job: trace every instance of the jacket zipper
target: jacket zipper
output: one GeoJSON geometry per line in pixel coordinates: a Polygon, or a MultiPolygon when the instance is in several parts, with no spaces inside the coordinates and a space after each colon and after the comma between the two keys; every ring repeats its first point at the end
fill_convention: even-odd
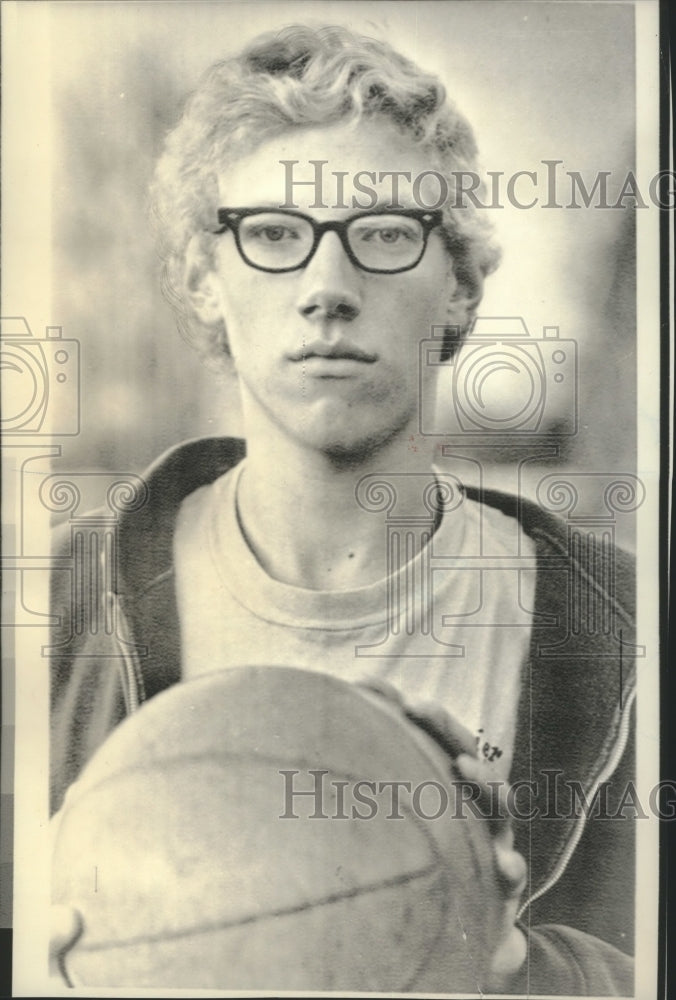
{"type": "Polygon", "coordinates": [[[112,592],[109,597],[113,614],[112,619],[116,626],[114,636],[123,661],[123,666],[120,670],[120,675],[126,711],[128,716],[137,710],[145,699],[145,692],[140,662],[135,650],[121,598],[112,592]]]}
{"type": "MultiPolygon", "coordinates": [[[[583,809],[564,850],[549,878],[521,905],[516,918],[520,918],[528,907],[552,888],[562,877],[583,833],[588,817],[583,809]]],[[[624,752],[628,738],[631,709],[636,696],[636,691],[634,687],[622,712],[618,734],[612,753],[605,767],[597,777],[590,788],[591,794],[590,798],[592,802],[600,785],[611,777],[617,767],[624,752]]]]}

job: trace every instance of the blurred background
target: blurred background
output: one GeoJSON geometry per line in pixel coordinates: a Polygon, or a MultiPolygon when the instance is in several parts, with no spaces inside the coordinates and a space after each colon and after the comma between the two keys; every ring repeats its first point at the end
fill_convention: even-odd
{"type": "MultiPolygon", "coordinates": [[[[539,198],[546,199],[545,160],[562,160],[561,171],[580,171],[589,189],[598,171],[608,171],[609,202],[614,203],[628,170],[634,168],[635,98],[633,9],[627,4],[504,1],[358,3],[329,1],[303,3],[173,2],[21,4],[20,18],[36,17],[25,8],[39,8],[43,58],[35,68],[49,92],[48,126],[32,154],[44,152],[50,210],[47,243],[32,249],[38,260],[49,262],[49,305],[21,295],[4,303],[4,315],[25,315],[37,336],[44,335],[43,323],[62,326],[63,336],[80,342],[82,384],[80,433],[66,440],[57,469],[139,472],[165,449],[180,440],[204,434],[237,433],[241,430],[235,382],[207,370],[181,338],[159,290],[158,265],[146,217],[146,189],[165,134],[177,121],[184,98],[211,62],[239,49],[259,32],[295,22],[340,23],[385,39],[427,69],[441,75],[452,98],[474,124],[483,167],[489,171],[537,171],[539,198]]],[[[501,268],[488,280],[480,316],[524,320],[528,335],[542,346],[523,352],[524,373],[541,371],[549,394],[535,435],[529,432],[476,450],[485,481],[534,493],[542,468],[631,474],[636,468],[635,234],[632,209],[519,209],[508,205],[503,181],[500,209],[490,210],[504,254],[501,268]],[[544,327],[557,327],[565,348],[566,391],[554,393],[552,345],[542,343],[544,327]],[[571,421],[572,379],[577,387],[577,424],[571,421]],[[525,461],[523,481],[516,484],[513,469],[525,461]]],[[[458,362],[442,376],[440,408],[424,429],[443,442],[457,427],[458,362]]],[[[469,391],[483,393],[499,407],[523,390],[522,376],[507,364],[469,391]]],[[[562,174],[559,201],[568,204],[571,188],[562,174]]],[[[499,323],[483,328],[499,343],[499,323]]],[[[517,190],[526,201],[532,194],[527,182],[517,190]]],[[[506,408],[507,427],[519,429],[506,408]]]]}

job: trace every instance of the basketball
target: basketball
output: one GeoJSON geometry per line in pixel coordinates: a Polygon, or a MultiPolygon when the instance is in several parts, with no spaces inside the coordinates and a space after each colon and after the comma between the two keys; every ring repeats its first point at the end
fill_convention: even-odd
{"type": "Polygon", "coordinates": [[[53,900],[79,909],[85,929],[64,962],[73,986],[264,990],[478,992],[495,942],[498,909],[490,837],[485,822],[469,813],[454,817],[454,797],[441,809],[453,777],[448,756],[391,703],[350,684],[316,673],[277,667],[248,667],[209,674],[171,688],[149,701],[112,732],[69,792],[59,821],[53,864],[53,900]]]}

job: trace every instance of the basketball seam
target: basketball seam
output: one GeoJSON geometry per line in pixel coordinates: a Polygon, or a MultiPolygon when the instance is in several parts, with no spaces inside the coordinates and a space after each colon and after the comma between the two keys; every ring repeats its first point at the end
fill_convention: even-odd
{"type": "Polygon", "coordinates": [[[235,919],[219,921],[180,930],[168,930],[156,935],[139,936],[122,941],[99,942],[95,944],[88,944],[84,941],[78,944],[78,951],[94,952],[143,944],[150,944],[192,936],[262,922],[270,919],[299,913],[384,889],[406,884],[435,873],[443,875],[443,870],[436,864],[415,872],[411,872],[385,879],[370,886],[360,886],[333,893],[321,899],[287,906],[261,914],[253,914],[235,919]]]}

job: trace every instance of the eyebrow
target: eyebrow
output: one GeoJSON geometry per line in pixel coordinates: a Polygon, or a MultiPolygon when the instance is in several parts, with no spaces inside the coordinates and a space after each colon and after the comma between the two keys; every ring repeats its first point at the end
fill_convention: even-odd
{"type": "MultiPolygon", "coordinates": [[[[360,207],[356,205],[340,206],[341,210],[349,210],[357,214],[378,214],[390,211],[406,211],[411,210],[416,211],[421,207],[416,204],[403,204],[399,201],[394,205],[386,201],[382,201],[368,207],[360,207]]],[[[311,208],[301,208],[297,206],[290,207],[284,206],[274,201],[263,200],[255,203],[249,203],[249,207],[264,210],[287,212],[295,212],[313,217],[311,208]]],[[[320,206],[325,209],[333,206],[320,206]]]]}

